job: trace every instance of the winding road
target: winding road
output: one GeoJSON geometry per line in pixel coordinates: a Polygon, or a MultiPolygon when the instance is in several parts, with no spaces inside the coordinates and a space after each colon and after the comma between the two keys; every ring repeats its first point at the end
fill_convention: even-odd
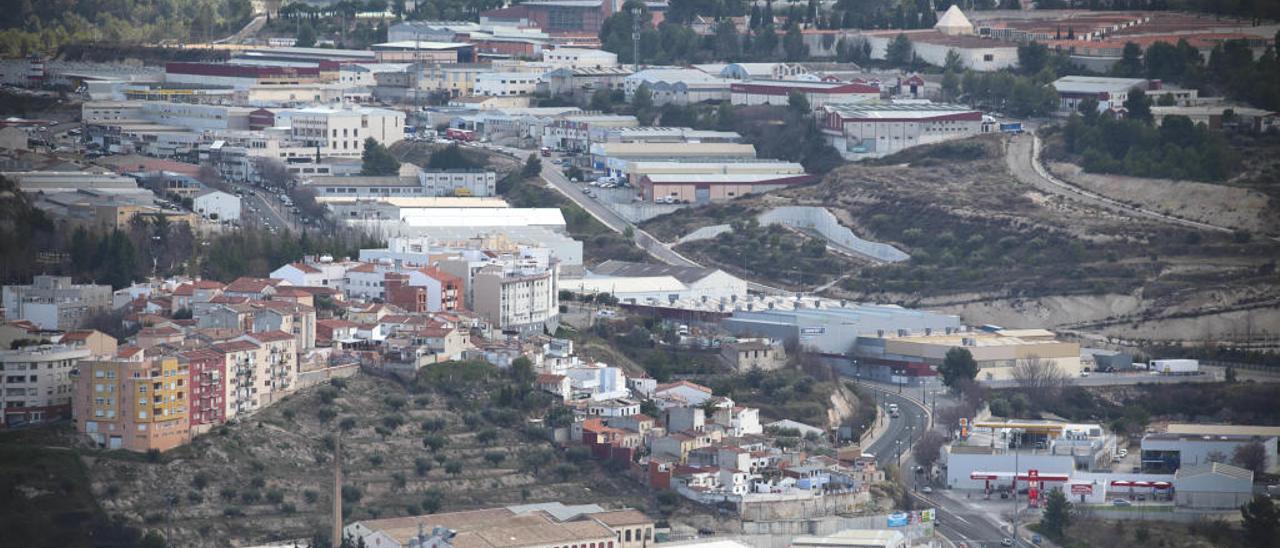
{"type": "Polygon", "coordinates": [[[1019,181],[1047,193],[1060,195],[1080,202],[1139,217],[1201,230],[1232,233],[1233,229],[1221,226],[1186,219],[1131,205],[1084,189],[1064,181],[1049,173],[1040,160],[1042,144],[1040,138],[1032,133],[1011,136],[1006,146],[1006,160],[1009,170],[1019,181]]]}

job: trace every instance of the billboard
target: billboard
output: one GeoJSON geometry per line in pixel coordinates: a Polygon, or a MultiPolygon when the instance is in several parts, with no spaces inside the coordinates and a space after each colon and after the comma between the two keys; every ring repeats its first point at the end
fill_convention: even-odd
{"type": "Polygon", "coordinates": [[[904,527],[908,525],[910,521],[910,517],[908,513],[901,512],[888,515],[887,523],[888,527],[904,527]]]}
{"type": "Polygon", "coordinates": [[[920,523],[930,523],[936,521],[936,510],[931,508],[932,509],[927,509],[920,512],[920,523]]]}
{"type": "Polygon", "coordinates": [[[1070,490],[1073,495],[1091,495],[1093,492],[1093,486],[1089,484],[1075,484],[1070,486],[1070,490]]]}

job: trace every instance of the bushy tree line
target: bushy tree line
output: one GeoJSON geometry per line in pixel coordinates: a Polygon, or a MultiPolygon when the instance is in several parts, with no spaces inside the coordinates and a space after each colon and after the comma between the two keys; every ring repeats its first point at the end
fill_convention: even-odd
{"type": "Polygon", "coordinates": [[[1185,116],[1165,116],[1158,127],[1151,124],[1146,95],[1135,89],[1126,103],[1130,117],[1120,120],[1097,113],[1095,101],[1085,101],[1081,106],[1084,115],[1072,115],[1062,130],[1066,150],[1070,153],[1080,155],[1082,167],[1087,171],[1097,173],[1112,173],[1136,176],[1209,181],[1221,181],[1232,173],[1236,159],[1221,135],[1191,121],[1185,116]]]}
{"type": "Polygon", "coordinates": [[[1054,78],[1052,71],[1043,71],[1034,76],[1023,76],[1006,71],[994,72],[978,72],[969,70],[960,79],[960,87],[970,104],[990,110],[1000,111],[1019,117],[1048,115],[1058,107],[1059,99],[1056,90],[1049,84],[1054,78]]]}
{"type": "Polygon", "coordinates": [[[65,44],[76,42],[140,43],[167,40],[191,41],[206,40],[232,33],[250,20],[252,9],[250,0],[16,0],[5,3],[6,9],[0,12],[0,56],[11,57],[37,52],[52,53],[65,44]]]}

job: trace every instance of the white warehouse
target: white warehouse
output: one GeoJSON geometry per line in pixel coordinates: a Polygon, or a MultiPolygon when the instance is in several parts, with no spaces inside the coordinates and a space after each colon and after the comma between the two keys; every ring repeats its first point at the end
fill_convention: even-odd
{"type": "Polygon", "coordinates": [[[207,219],[215,221],[239,221],[241,213],[241,202],[239,197],[217,190],[209,190],[198,195],[193,199],[192,210],[207,219]]]}

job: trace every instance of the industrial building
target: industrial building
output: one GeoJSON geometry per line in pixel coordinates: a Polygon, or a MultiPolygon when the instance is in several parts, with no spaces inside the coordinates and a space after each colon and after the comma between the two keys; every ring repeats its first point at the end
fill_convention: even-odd
{"type": "Polygon", "coordinates": [[[666,265],[609,260],[594,267],[580,279],[567,279],[562,282],[564,288],[578,293],[587,294],[607,293],[617,298],[620,302],[632,304],[665,304],[684,299],[712,302],[733,299],[744,299],[747,295],[747,283],[743,280],[718,269],[666,265]]]}
{"type": "Polygon", "coordinates": [[[715,162],[749,161],[756,159],[755,145],[734,143],[592,143],[590,152],[594,169],[605,170],[615,173],[623,172],[629,161],[692,161],[715,162]]]}
{"type": "Polygon", "coordinates": [[[1179,468],[1174,476],[1175,482],[1176,504],[1180,507],[1200,509],[1236,509],[1249,502],[1253,497],[1253,483],[1254,475],[1251,471],[1223,463],[1212,462],[1204,464],[1179,468]]]}
{"type": "Polygon", "coordinates": [[[744,106],[763,105],[787,106],[792,93],[797,93],[805,97],[812,109],[818,110],[827,104],[838,103],[855,103],[880,99],[880,88],[860,83],[789,80],[751,80],[742,82],[735,82],[730,85],[731,104],[744,106]]]}
{"type": "Polygon", "coordinates": [[[668,174],[683,175],[703,174],[708,175],[731,174],[742,174],[789,175],[797,176],[806,174],[803,166],[799,163],[768,160],[722,162],[687,162],[635,160],[624,162],[622,168],[616,171],[631,181],[638,181],[647,175],[664,175],[668,174]]]}
{"type": "Polygon", "coordinates": [[[467,43],[443,42],[431,42],[411,40],[374,44],[369,47],[375,54],[378,63],[470,63],[475,61],[475,46],[467,43]]]}
{"type": "MultiPolygon", "coordinates": [[[[1277,466],[1277,447],[1280,434],[1262,435],[1218,433],[1207,434],[1162,432],[1143,435],[1141,443],[1142,469],[1153,472],[1170,472],[1188,466],[1196,466],[1231,458],[1239,447],[1255,443],[1262,444],[1265,456],[1265,466],[1269,471],[1277,466]]],[[[1273,431],[1280,428],[1268,428],[1273,431]]]]}
{"type": "Polygon", "coordinates": [[[811,183],[818,180],[817,176],[810,175],[776,174],[739,174],[653,174],[642,177],[638,185],[645,201],[671,200],[676,202],[702,204],[714,202],[726,201],[751,194],[776,190],[792,186],[811,183]]]}
{"type": "Polygon", "coordinates": [[[914,146],[970,137],[983,133],[984,119],[982,112],[964,106],[912,101],[899,103],[827,104],[820,120],[827,140],[847,159],[854,159],[883,156],[914,146]]]}
{"type": "Polygon", "coordinates": [[[752,303],[748,302],[737,303],[742,306],[720,322],[722,328],[738,336],[761,336],[798,343],[801,347],[817,353],[833,356],[850,356],[860,335],[875,335],[880,332],[922,332],[930,330],[960,329],[960,317],[904,308],[898,306],[848,303],[825,300],[803,299],[794,301],[792,309],[782,310],[773,302],[752,303]]]}
{"type": "Polygon", "coordinates": [[[974,26],[956,5],[952,5],[938,21],[933,29],[901,31],[897,30],[873,31],[864,34],[871,47],[871,59],[882,59],[886,57],[888,46],[900,34],[904,35],[911,41],[913,53],[922,61],[935,66],[945,66],[948,53],[953,51],[960,55],[962,67],[979,71],[995,71],[1018,66],[1017,43],[977,36],[974,26]]]}
{"type": "Polygon", "coordinates": [[[1052,84],[1058,92],[1061,112],[1072,112],[1077,111],[1080,101],[1091,98],[1097,100],[1099,112],[1121,107],[1128,98],[1129,92],[1135,88],[1146,90],[1149,84],[1149,80],[1137,78],[1122,78],[1087,76],[1066,76],[1055,80],[1052,84]]]}
{"type": "Polygon", "coordinates": [[[636,91],[642,84],[647,86],[655,106],[662,106],[669,103],[681,106],[709,101],[724,101],[730,99],[730,87],[735,80],[714,76],[700,70],[688,68],[649,68],[633,74],[624,79],[625,95],[628,102],[632,101],[636,91]]]}
{"type": "Polygon", "coordinates": [[[1057,366],[1062,373],[1070,377],[1078,376],[1082,370],[1079,344],[1056,341],[1054,333],[1042,329],[1002,330],[994,332],[961,330],[953,328],[934,329],[921,334],[904,331],[886,330],[882,332],[858,337],[855,352],[859,360],[867,360],[869,365],[879,364],[911,369],[913,364],[922,364],[936,370],[950,350],[960,347],[970,352],[979,367],[977,380],[1004,380],[1012,378],[1014,367],[1020,363],[1033,359],[1057,366]]]}
{"type": "Polygon", "coordinates": [[[347,106],[339,108],[315,107],[282,110],[276,114],[277,125],[289,127],[291,138],[314,150],[319,156],[360,157],[363,151],[365,138],[371,138],[383,146],[389,146],[404,139],[405,133],[405,113],[398,111],[380,108],[347,106]]]}
{"type": "Polygon", "coordinates": [[[542,60],[558,68],[570,68],[574,69],[587,68],[593,68],[597,69],[614,67],[618,66],[617,54],[599,49],[594,49],[567,47],[558,47],[554,49],[543,49],[542,54],[542,60]]]}

